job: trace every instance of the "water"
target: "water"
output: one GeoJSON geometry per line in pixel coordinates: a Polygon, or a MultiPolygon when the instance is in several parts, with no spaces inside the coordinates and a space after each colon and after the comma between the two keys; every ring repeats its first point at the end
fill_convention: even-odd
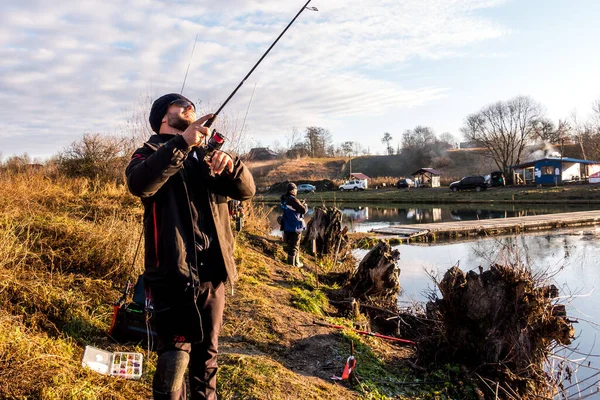
{"type": "MultiPolygon", "coordinates": [[[[343,215],[342,224],[348,226],[350,232],[367,232],[373,229],[382,228],[392,225],[428,223],[512,217],[534,215],[591,210],[597,208],[593,206],[579,206],[547,205],[543,206],[537,205],[476,205],[454,204],[432,205],[395,205],[395,206],[347,204],[341,210],[343,215]]],[[[281,235],[275,218],[280,214],[279,208],[275,207],[268,217],[273,230],[271,235],[281,235]]],[[[313,212],[313,208],[309,206],[309,211],[305,218],[308,224],[313,212]]]]}
{"type": "MultiPolygon", "coordinates": [[[[518,259],[530,266],[534,272],[543,273],[560,289],[561,303],[567,304],[567,317],[580,321],[574,325],[576,332],[576,340],[568,347],[578,352],[563,351],[559,353],[586,366],[572,365],[579,370],[573,375],[580,380],[591,377],[588,381],[582,383],[580,389],[593,384],[599,379],[592,376],[600,372],[600,345],[595,345],[599,338],[600,308],[600,292],[597,287],[600,283],[600,228],[590,228],[575,230],[554,231],[553,233],[482,239],[470,242],[456,242],[444,244],[416,245],[403,244],[394,248],[401,252],[399,264],[401,271],[400,280],[403,292],[399,298],[400,306],[427,301],[427,294],[435,292],[439,295],[428,273],[440,279],[447,270],[457,264],[463,271],[476,270],[481,266],[485,269],[494,263],[504,264],[513,263],[518,259]],[[586,358],[586,354],[596,355],[586,358]]],[[[357,259],[362,259],[366,253],[365,249],[356,252],[357,259]]],[[[570,390],[571,395],[578,393],[577,387],[570,390]]],[[[587,398],[600,398],[600,392],[587,398]]],[[[586,393],[596,389],[591,387],[586,393]]]]}

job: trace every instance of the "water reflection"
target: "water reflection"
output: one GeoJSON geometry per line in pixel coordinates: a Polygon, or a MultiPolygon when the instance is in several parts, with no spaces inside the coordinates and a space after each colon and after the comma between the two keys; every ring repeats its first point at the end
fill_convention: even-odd
{"type": "MultiPolygon", "coordinates": [[[[399,303],[404,306],[416,302],[425,302],[432,293],[439,294],[428,274],[441,278],[446,271],[456,264],[464,271],[478,270],[479,266],[486,268],[495,263],[517,265],[519,262],[531,266],[537,276],[546,277],[548,282],[556,285],[560,290],[561,302],[567,305],[568,316],[580,320],[575,326],[577,337],[571,347],[584,354],[596,354],[600,352],[594,349],[599,329],[597,324],[600,323],[600,291],[595,287],[600,280],[600,228],[586,228],[586,230],[566,230],[544,234],[503,237],[466,242],[430,245],[402,245],[395,247],[401,252],[399,264],[401,271],[400,279],[403,292],[399,298],[399,303]]],[[[590,367],[581,368],[577,374],[579,380],[586,378],[598,372],[590,368],[600,368],[600,361],[597,356],[585,360],[585,364],[590,361],[590,367]]],[[[565,356],[582,359],[586,357],[565,351],[565,356]]],[[[361,260],[367,252],[363,250],[355,252],[357,259],[361,260]]]]}
{"type": "MultiPolygon", "coordinates": [[[[589,210],[595,207],[583,206],[579,207],[557,206],[552,205],[546,206],[536,206],[530,205],[526,206],[500,205],[471,206],[467,205],[430,205],[372,206],[368,206],[347,204],[343,207],[339,207],[342,212],[342,224],[348,226],[350,232],[367,232],[373,229],[382,228],[392,225],[446,222],[461,220],[472,220],[515,217],[589,210]]],[[[280,235],[276,220],[280,208],[276,207],[268,216],[273,230],[272,234],[280,235]]],[[[309,207],[309,212],[306,217],[307,223],[310,219],[314,208],[309,207]]]]}

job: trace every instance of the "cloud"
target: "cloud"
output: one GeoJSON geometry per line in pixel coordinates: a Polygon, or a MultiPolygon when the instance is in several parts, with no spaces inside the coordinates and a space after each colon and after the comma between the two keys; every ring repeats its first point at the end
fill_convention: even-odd
{"type": "MultiPolygon", "coordinates": [[[[181,88],[196,34],[198,38],[184,92],[192,99],[219,105],[236,86],[295,14],[300,6],[278,0],[250,1],[245,0],[201,1],[81,1],[76,8],[71,1],[13,1],[0,7],[0,101],[11,106],[0,109],[4,154],[45,150],[53,154],[68,142],[79,139],[84,132],[114,133],[115,128],[128,118],[138,98],[146,94],[156,97],[166,92],[178,92],[181,88]],[[30,144],[27,137],[36,137],[36,145],[30,144]]],[[[330,0],[323,2],[316,0],[310,3],[321,10],[317,13],[305,11],[260,66],[228,107],[231,113],[245,113],[254,82],[256,86],[249,123],[255,134],[280,135],[295,126],[306,126],[348,116],[373,115],[388,110],[414,106],[444,96],[447,87],[418,87],[400,78],[407,64],[417,60],[437,60],[467,52],[470,45],[506,35],[509,31],[476,14],[479,9],[499,6],[503,1],[461,0],[386,1],[330,0]]]]}

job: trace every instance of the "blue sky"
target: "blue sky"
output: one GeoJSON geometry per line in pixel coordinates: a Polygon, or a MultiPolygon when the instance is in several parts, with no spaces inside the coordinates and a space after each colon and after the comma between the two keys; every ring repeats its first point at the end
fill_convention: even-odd
{"type": "MultiPolygon", "coordinates": [[[[431,126],[438,134],[449,132],[458,137],[464,117],[493,102],[528,94],[545,107],[547,116],[556,122],[576,113],[581,120],[587,118],[593,101],[600,99],[599,1],[593,0],[312,0],[309,5],[319,7],[319,13],[305,11],[223,111],[220,130],[239,130],[247,110],[243,139],[245,146],[285,144],[294,127],[301,132],[309,125],[330,129],[335,143],[353,139],[374,152],[383,152],[382,133],[389,132],[397,143],[403,131],[419,125],[431,126]]],[[[165,93],[180,91],[196,34],[198,38],[184,93],[208,113],[219,106],[306,1],[259,0],[183,1],[178,2],[135,0],[80,1],[76,8],[71,1],[25,0],[0,4],[0,102],[1,156],[28,153],[31,157],[49,158],[86,133],[120,134],[136,127],[142,138],[144,126],[127,121],[144,121],[151,100],[165,93]]]]}

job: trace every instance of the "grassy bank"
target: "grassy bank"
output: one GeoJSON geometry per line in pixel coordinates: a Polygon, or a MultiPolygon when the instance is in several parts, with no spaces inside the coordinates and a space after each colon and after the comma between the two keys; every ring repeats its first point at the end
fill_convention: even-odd
{"type": "MultiPolygon", "coordinates": [[[[149,399],[156,358],[140,344],[118,344],[106,335],[112,316],[112,307],[127,280],[135,280],[142,269],[142,257],[133,262],[141,227],[141,207],[123,186],[100,184],[86,180],[51,179],[41,172],[28,174],[0,174],[0,366],[0,399],[149,399]],[[107,377],[81,367],[81,357],[87,344],[109,351],[137,351],[145,354],[144,375],[137,381],[107,377]]],[[[266,235],[264,212],[260,207],[252,207],[244,232],[236,236],[236,257],[241,277],[232,295],[229,289],[222,335],[218,393],[221,399],[389,399],[466,398],[464,392],[448,385],[455,377],[455,367],[449,366],[430,372],[415,372],[410,366],[411,350],[372,337],[355,335],[351,330],[335,331],[312,324],[315,319],[353,327],[354,322],[330,304],[328,298],[339,291],[340,283],[328,276],[337,276],[355,265],[352,260],[334,268],[331,261],[305,257],[306,269],[296,269],[284,264],[285,256],[280,240],[266,235]],[[352,342],[354,346],[360,384],[334,383],[330,376],[341,374],[352,342]],[[431,380],[431,384],[404,386],[401,382],[431,380]],[[313,272],[319,266],[319,284],[313,272]]]]}
{"type": "MultiPolygon", "coordinates": [[[[435,188],[402,189],[390,188],[369,189],[365,191],[350,192],[332,191],[317,192],[313,194],[300,194],[299,197],[308,199],[313,205],[322,202],[341,204],[346,203],[363,203],[386,204],[409,203],[492,203],[527,204],[600,204],[600,184],[583,184],[579,185],[534,187],[530,186],[515,186],[491,188],[481,192],[469,191],[451,192],[447,187],[435,188]]],[[[264,193],[256,196],[256,201],[272,204],[278,203],[281,193],[264,193]]]]}

